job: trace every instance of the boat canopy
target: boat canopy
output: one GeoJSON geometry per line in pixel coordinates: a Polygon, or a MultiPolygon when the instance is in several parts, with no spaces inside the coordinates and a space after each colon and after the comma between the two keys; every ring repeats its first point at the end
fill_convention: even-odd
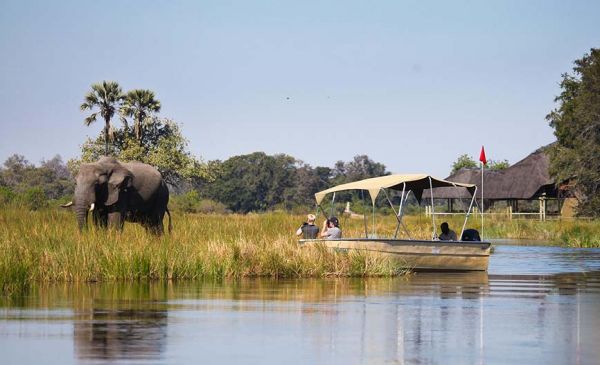
{"type": "Polygon", "coordinates": [[[315,196],[317,204],[321,203],[323,199],[327,194],[341,191],[354,190],[368,190],[371,197],[373,204],[381,189],[387,189],[412,191],[419,202],[425,189],[444,187],[463,187],[467,189],[472,196],[475,192],[476,184],[459,183],[436,178],[430,175],[424,174],[396,174],[390,175],[366,179],[339,185],[316,193],[315,196]]]}

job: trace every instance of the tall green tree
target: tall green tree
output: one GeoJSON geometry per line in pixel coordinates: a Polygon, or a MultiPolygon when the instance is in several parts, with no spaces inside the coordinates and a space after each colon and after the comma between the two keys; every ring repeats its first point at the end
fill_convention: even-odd
{"type": "Polygon", "coordinates": [[[385,165],[374,161],[366,155],[355,155],[352,161],[347,162],[337,161],[332,172],[333,177],[332,184],[339,184],[356,181],[363,179],[387,175],[391,174],[386,169],[385,165]]]}
{"type": "Polygon", "coordinates": [[[453,174],[462,168],[475,168],[478,166],[476,162],[469,156],[466,154],[461,154],[453,164],[452,167],[451,174],[453,174]]]}
{"type": "Polygon", "coordinates": [[[559,106],[551,111],[546,117],[558,141],[549,148],[550,160],[550,172],[555,178],[558,183],[570,182],[574,184],[574,194],[578,201],[578,214],[582,215],[600,217],[600,49],[591,49],[590,53],[575,61],[572,74],[564,73],[560,84],[562,91],[555,99],[559,106]]]}
{"type": "Polygon", "coordinates": [[[232,157],[220,164],[219,173],[214,183],[210,184],[207,192],[210,197],[225,204],[232,211],[245,213],[253,211],[263,211],[282,205],[286,208],[290,208],[294,203],[294,188],[297,160],[290,156],[282,154],[271,156],[267,155],[263,152],[256,152],[251,154],[232,157]]]}
{"type": "Polygon", "coordinates": [[[125,96],[120,111],[126,130],[128,127],[126,119],[128,117],[133,118],[133,124],[134,134],[139,143],[142,144],[144,136],[144,127],[154,120],[151,116],[154,113],[160,112],[161,104],[155,97],[154,91],[142,89],[136,89],[128,92],[125,96]]]}
{"type": "MultiPolygon", "coordinates": [[[[178,124],[172,120],[155,117],[145,130],[145,137],[141,144],[124,128],[114,128],[113,154],[119,161],[139,161],[155,166],[161,173],[166,182],[172,186],[178,185],[184,181],[189,181],[197,178],[209,181],[213,178],[211,167],[191,154],[188,149],[188,143],[182,133],[178,124]]],[[[68,164],[70,169],[73,173],[78,170],[78,166],[83,162],[95,162],[103,155],[100,141],[104,138],[100,135],[95,139],[89,139],[82,145],[81,158],[70,160],[68,164]]]]}
{"type": "Polygon", "coordinates": [[[92,84],[91,89],[85,96],[84,101],[79,108],[83,111],[91,110],[90,111],[97,110],[84,119],[85,126],[88,126],[95,122],[99,113],[105,122],[104,131],[105,155],[109,155],[109,138],[112,134],[112,131],[110,122],[115,113],[118,109],[124,97],[121,88],[117,82],[113,81],[103,81],[99,83],[92,84]]]}

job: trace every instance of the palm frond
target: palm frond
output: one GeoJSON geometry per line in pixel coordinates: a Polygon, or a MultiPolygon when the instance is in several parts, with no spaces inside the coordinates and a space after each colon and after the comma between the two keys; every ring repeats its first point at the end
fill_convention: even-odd
{"type": "Polygon", "coordinates": [[[94,113],[84,119],[84,123],[87,127],[88,126],[95,122],[97,118],[97,113],[94,113]]]}

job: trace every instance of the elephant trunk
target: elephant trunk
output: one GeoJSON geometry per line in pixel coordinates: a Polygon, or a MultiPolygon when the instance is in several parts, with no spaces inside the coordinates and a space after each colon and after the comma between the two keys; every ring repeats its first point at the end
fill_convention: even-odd
{"type": "Polygon", "coordinates": [[[77,218],[78,226],[80,231],[84,229],[87,225],[88,210],[87,205],[88,204],[82,203],[78,203],[75,208],[76,220],[77,218]]]}
{"type": "Polygon", "coordinates": [[[94,198],[93,193],[87,185],[81,184],[78,183],[75,189],[74,200],[74,209],[78,225],[80,231],[87,227],[88,215],[88,210],[91,203],[93,207],[94,198]]]}

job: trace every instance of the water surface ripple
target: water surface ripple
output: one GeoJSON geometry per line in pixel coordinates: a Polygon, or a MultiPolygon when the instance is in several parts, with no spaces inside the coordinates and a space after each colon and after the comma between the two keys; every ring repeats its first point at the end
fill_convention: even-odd
{"type": "Polygon", "coordinates": [[[3,364],[44,363],[50,364],[99,363],[172,364],[199,363],[302,364],[306,363],[365,364],[600,364],[600,250],[551,247],[497,245],[491,258],[489,273],[418,273],[405,278],[381,279],[270,280],[206,281],[199,282],[74,285],[59,285],[35,288],[29,295],[0,301],[0,350],[3,364]]]}

